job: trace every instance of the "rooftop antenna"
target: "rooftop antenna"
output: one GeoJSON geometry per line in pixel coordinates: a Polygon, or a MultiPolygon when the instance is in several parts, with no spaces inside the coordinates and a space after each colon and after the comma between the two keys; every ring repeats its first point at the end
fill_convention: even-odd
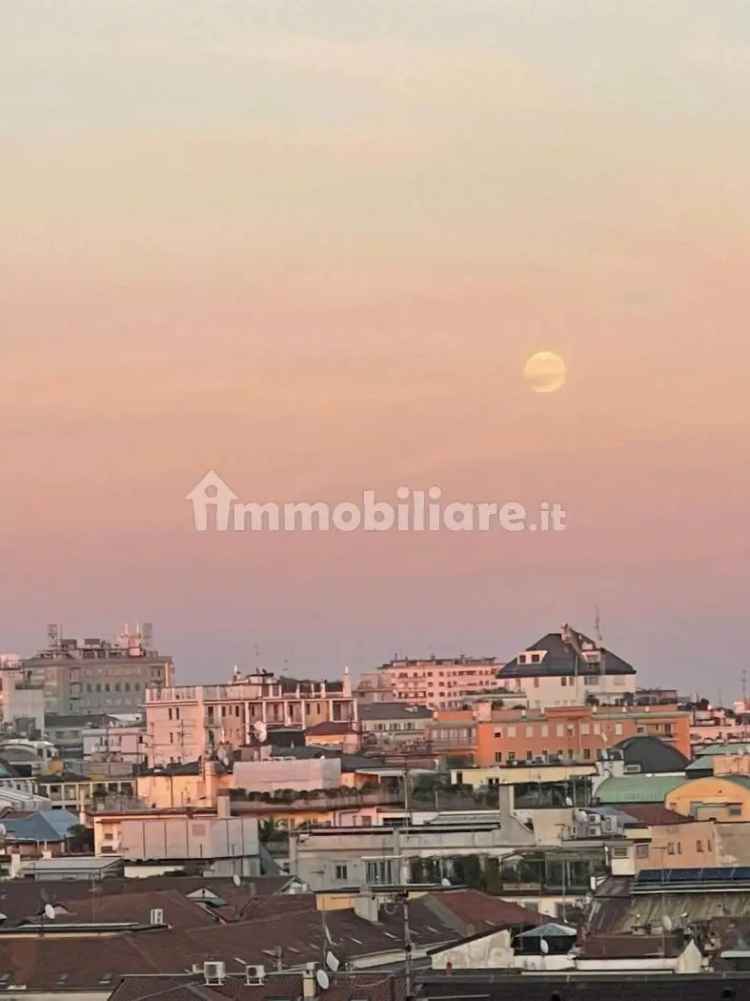
{"type": "Polygon", "coordinates": [[[606,652],[603,645],[603,639],[601,631],[600,616],[600,612],[598,604],[595,607],[595,632],[600,661],[600,674],[603,678],[606,672],[606,652]]]}

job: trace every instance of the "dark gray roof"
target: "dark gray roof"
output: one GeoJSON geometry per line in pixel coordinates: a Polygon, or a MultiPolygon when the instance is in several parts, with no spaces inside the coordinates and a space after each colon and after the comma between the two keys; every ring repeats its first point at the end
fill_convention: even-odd
{"type": "Polygon", "coordinates": [[[671,773],[684,771],[688,763],[688,759],[677,749],[654,736],[641,735],[627,738],[614,745],[613,749],[622,751],[625,765],[640,765],[642,773],[671,773]]]}
{"type": "Polygon", "coordinates": [[[358,707],[359,720],[366,721],[389,720],[421,719],[432,718],[433,711],[423,706],[415,706],[397,702],[381,702],[377,703],[360,703],[358,707]]]}
{"type": "MultiPolygon", "coordinates": [[[[505,664],[498,673],[498,677],[502,680],[513,677],[572,676],[576,670],[579,675],[601,674],[601,665],[586,662],[577,657],[575,650],[563,641],[560,632],[547,634],[525,649],[524,653],[544,651],[545,655],[541,662],[533,664],[520,663],[517,656],[505,664]]],[[[634,667],[606,648],[600,647],[604,658],[604,674],[609,675],[636,674],[634,667]]],[[[597,644],[583,633],[577,632],[578,642],[585,649],[598,649],[597,644]]]]}

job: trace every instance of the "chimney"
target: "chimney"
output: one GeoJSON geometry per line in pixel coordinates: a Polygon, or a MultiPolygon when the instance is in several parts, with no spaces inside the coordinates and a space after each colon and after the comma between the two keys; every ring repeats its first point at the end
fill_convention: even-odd
{"type": "Polygon", "coordinates": [[[315,963],[308,963],[303,973],[302,979],[303,983],[303,1000],[310,1001],[316,997],[316,986],[315,963]]]}
{"type": "Polygon", "coordinates": [[[512,818],[514,809],[514,787],[511,785],[497,785],[498,798],[497,807],[500,814],[501,822],[506,822],[512,818]]]}
{"type": "Polygon", "coordinates": [[[218,782],[218,770],[216,761],[212,759],[205,759],[203,765],[203,773],[204,795],[207,805],[212,805],[216,798],[218,782]]]}
{"type": "Polygon", "coordinates": [[[379,919],[379,908],[377,900],[373,895],[369,886],[362,886],[358,895],[354,901],[354,911],[357,916],[372,923],[378,923],[379,919]]]}

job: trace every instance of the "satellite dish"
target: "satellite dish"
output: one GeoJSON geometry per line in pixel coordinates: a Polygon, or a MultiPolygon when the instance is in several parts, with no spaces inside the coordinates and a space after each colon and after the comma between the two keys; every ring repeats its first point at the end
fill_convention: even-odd
{"type": "Polygon", "coordinates": [[[7,832],[6,826],[4,824],[0,823],[0,837],[5,837],[7,832]]]}
{"type": "Polygon", "coordinates": [[[240,887],[241,885],[241,879],[239,875],[235,873],[232,877],[232,881],[235,887],[240,887]]]}
{"type": "Polygon", "coordinates": [[[546,956],[549,952],[549,944],[543,937],[540,941],[541,952],[546,956]]]}
{"type": "Polygon", "coordinates": [[[571,807],[573,806],[573,802],[570,796],[566,796],[565,799],[565,803],[567,807],[571,807]]]}
{"type": "Polygon", "coordinates": [[[584,823],[588,821],[588,814],[583,810],[576,810],[576,819],[580,822],[584,823]]]}
{"type": "Polygon", "coordinates": [[[49,903],[46,903],[44,909],[44,913],[45,917],[49,920],[54,920],[56,916],[55,907],[49,903]]]}
{"type": "Polygon", "coordinates": [[[663,928],[667,931],[671,931],[673,928],[673,921],[669,915],[664,915],[662,922],[663,928]]]}
{"type": "Polygon", "coordinates": [[[450,888],[452,885],[451,881],[446,877],[441,878],[441,886],[444,888],[450,888]]]}
{"type": "Polygon", "coordinates": [[[329,950],[326,954],[325,960],[328,967],[333,973],[337,972],[340,966],[340,962],[336,956],[329,950]]]}
{"type": "Polygon", "coordinates": [[[330,979],[327,972],[324,970],[319,968],[316,973],[316,980],[319,987],[323,990],[327,990],[330,985],[330,979]]]}
{"type": "Polygon", "coordinates": [[[254,734],[259,743],[264,743],[267,738],[267,726],[263,721],[259,721],[254,724],[254,734]]]}

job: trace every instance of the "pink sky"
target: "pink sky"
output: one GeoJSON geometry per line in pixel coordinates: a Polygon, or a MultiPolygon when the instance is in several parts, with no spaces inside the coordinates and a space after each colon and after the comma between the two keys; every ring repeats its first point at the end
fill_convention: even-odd
{"type": "Polygon", "coordinates": [[[279,5],[136,3],[70,0],[54,8],[32,1],[0,15],[7,50],[1,112],[5,182],[0,410],[5,431],[0,648],[28,653],[42,641],[47,621],[62,621],[70,634],[109,633],[121,620],[154,620],[160,647],[176,655],[182,677],[214,679],[258,662],[317,675],[365,669],[393,654],[493,653],[502,659],[566,619],[590,631],[597,603],[608,644],[643,670],[644,681],[737,694],[745,647],[748,483],[747,313],[750,14],[739,0],[717,12],[682,2],[606,4],[452,2],[407,10],[396,3],[279,5]],[[196,535],[184,494],[212,467],[246,500],[357,499],[363,490],[439,484],[450,499],[564,503],[570,527],[562,535],[196,535]],[[539,349],[557,350],[568,362],[569,382],[557,395],[534,395],[520,378],[526,356],[539,349]]]}

